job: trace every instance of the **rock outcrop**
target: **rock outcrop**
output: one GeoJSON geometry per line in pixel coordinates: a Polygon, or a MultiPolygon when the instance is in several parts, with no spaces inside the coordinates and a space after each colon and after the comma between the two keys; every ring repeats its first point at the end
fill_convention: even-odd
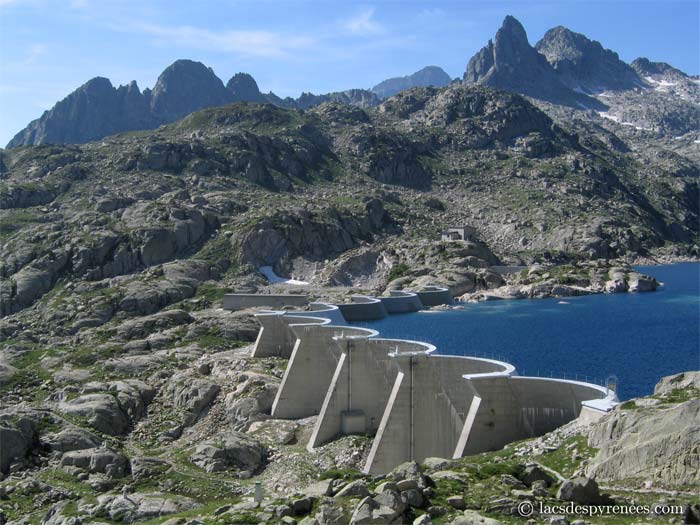
{"type": "Polygon", "coordinates": [[[655,399],[628,402],[594,425],[589,435],[589,444],[599,450],[586,471],[600,480],[614,480],[635,479],[650,480],[665,485],[690,485],[700,483],[699,469],[700,459],[700,400],[698,388],[700,372],[687,372],[663,379],[655,390],[655,399]],[[680,400],[673,397],[673,393],[681,391],[680,400]]]}

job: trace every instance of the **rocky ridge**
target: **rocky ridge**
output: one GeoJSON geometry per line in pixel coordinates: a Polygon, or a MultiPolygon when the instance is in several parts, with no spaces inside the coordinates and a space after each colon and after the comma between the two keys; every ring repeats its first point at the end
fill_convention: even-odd
{"type": "Polygon", "coordinates": [[[634,68],[619,59],[617,53],[608,49],[604,49],[599,42],[590,40],[582,34],[576,33],[562,26],[558,26],[547,31],[541,40],[536,43],[535,49],[545,57],[563,83],[573,90],[583,91],[587,93],[596,93],[607,90],[627,90],[644,87],[642,79],[638,75],[634,68]]]}
{"type": "Polygon", "coordinates": [[[527,95],[538,102],[548,113],[569,123],[573,120],[590,120],[617,132],[622,127],[632,128],[635,141],[643,142],[666,137],[682,141],[688,145],[699,139],[696,132],[700,124],[700,84],[697,78],[693,78],[667,64],[640,58],[628,65],[614,52],[580,34],[561,26],[550,29],[534,47],[528,43],[524,28],[517,20],[508,16],[497,33],[495,43],[491,41],[470,59],[464,77],[464,82],[488,85],[527,95]]]}
{"type": "Polygon", "coordinates": [[[513,16],[507,16],[496,34],[494,41],[491,41],[470,59],[463,77],[464,82],[472,84],[486,85],[520,93],[557,104],[581,107],[603,109],[604,105],[584,93],[576,91],[565,84],[544,55],[530,45],[524,28],[513,16]]]}
{"type": "Polygon", "coordinates": [[[211,69],[199,62],[181,59],[168,66],[161,74],[152,90],[147,88],[142,93],[134,80],[126,86],[113,87],[108,79],[100,77],[92,79],[77,89],[18,133],[8,144],[8,148],[24,145],[82,143],[93,141],[120,132],[155,128],[160,125],[172,122],[200,109],[225,105],[234,102],[270,103],[282,107],[293,109],[305,109],[330,101],[365,107],[375,106],[380,102],[375,94],[367,90],[357,89],[318,95],[304,93],[296,99],[288,97],[283,99],[271,92],[267,94],[261,93],[253,77],[246,73],[237,73],[224,85],[211,69]]]}

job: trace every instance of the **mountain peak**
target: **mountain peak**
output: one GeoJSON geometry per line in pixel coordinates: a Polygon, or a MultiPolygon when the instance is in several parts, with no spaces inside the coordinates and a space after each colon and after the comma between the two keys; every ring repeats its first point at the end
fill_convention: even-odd
{"type": "Polygon", "coordinates": [[[382,99],[388,98],[401,91],[415,87],[441,87],[449,84],[452,79],[443,69],[437,66],[427,66],[412,74],[401,77],[394,77],[386,80],[378,84],[370,90],[382,99]]]}
{"type": "Polygon", "coordinates": [[[619,58],[618,54],[613,51],[606,49],[598,42],[590,39],[563,26],[558,26],[547,31],[535,47],[547,60],[554,69],[562,82],[571,89],[591,93],[608,89],[615,90],[633,89],[642,85],[641,80],[633,69],[619,58]]]}
{"type": "Polygon", "coordinates": [[[509,15],[505,19],[493,42],[491,41],[470,59],[464,77],[465,82],[492,86],[520,93],[551,102],[575,107],[600,108],[602,105],[594,99],[575,92],[561,82],[556,73],[545,57],[529,44],[525,30],[518,20],[509,15]]]}
{"type": "Polygon", "coordinates": [[[112,83],[108,78],[98,76],[91,79],[86,82],[76,90],[82,92],[95,94],[100,93],[105,93],[110,91],[114,89],[112,83]]]}
{"type": "Polygon", "coordinates": [[[687,74],[665,62],[654,62],[644,57],[639,57],[633,61],[630,65],[639,75],[644,77],[651,76],[665,76],[671,78],[688,78],[687,74]]]}
{"type": "Polygon", "coordinates": [[[496,38],[498,39],[499,33],[502,37],[507,35],[520,41],[523,41],[529,45],[527,38],[527,34],[522,24],[516,18],[511,15],[507,15],[504,19],[501,27],[497,33],[496,38]]]}
{"type": "Polygon", "coordinates": [[[173,121],[197,110],[208,107],[221,105],[231,102],[231,96],[219,78],[214,74],[213,70],[200,62],[184,59],[179,59],[165,69],[158,78],[152,93],[151,104],[152,112],[165,121],[173,121]]]}
{"type": "Polygon", "coordinates": [[[240,72],[233,75],[226,85],[226,89],[230,92],[234,101],[266,102],[265,98],[260,91],[256,81],[249,73],[240,72]]]}

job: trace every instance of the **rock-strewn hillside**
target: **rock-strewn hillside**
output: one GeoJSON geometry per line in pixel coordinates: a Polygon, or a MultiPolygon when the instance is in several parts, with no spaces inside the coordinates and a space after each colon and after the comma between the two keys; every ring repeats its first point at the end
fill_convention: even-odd
{"type": "MultiPolygon", "coordinates": [[[[674,505],[673,518],[689,523],[698,518],[698,372],[663,379],[653,397],[627,401],[592,425],[576,421],[540,438],[507,445],[503,450],[457,459],[429,458],[422,464],[407,462],[384,476],[370,477],[359,472],[371,442],[363,436],[348,436],[309,453],[302,445],[311,434],[314,418],[297,421],[273,420],[268,415],[285,363],[280,359],[250,359],[247,348],[237,348],[236,340],[251,340],[257,331],[246,313],[232,314],[205,308],[191,313],[175,310],[122,323],[113,342],[90,348],[58,345],[49,348],[27,341],[6,346],[3,352],[15,358],[18,369],[1,368],[0,438],[3,445],[0,456],[0,516],[6,524],[130,523],[169,518],[168,523],[300,523],[305,525],[414,523],[497,524],[520,520],[521,502],[532,502],[536,511],[528,518],[539,524],[561,519],[557,512],[538,509],[564,505],[674,505]],[[264,500],[259,505],[252,501],[255,481],[264,486],[264,500]]],[[[636,517],[647,523],[668,523],[669,516],[648,511],[636,517]]],[[[567,520],[584,517],[592,523],[608,523],[605,519],[573,514],[567,520]]]]}
{"type": "MultiPolygon", "coordinates": [[[[304,113],[270,106],[241,103],[195,113],[176,123],[153,132],[125,134],[83,146],[50,146],[19,148],[2,151],[3,173],[0,194],[2,228],[0,310],[5,315],[21,311],[54,290],[76,280],[97,283],[121,297],[131,277],[160,264],[188,260],[187,285],[179,284],[154,301],[159,307],[192,296],[200,282],[225,277],[238,280],[264,263],[284,274],[294,268],[313,281],[313,273],[346,251],[371,244],[394,264],[415,260],[414,255],[395,256],[397,242],[435,242],[442,227],[465,223],[475,227],[479,237],[497,257],[509,261],[592,259],[644,255],[664,247],[686,254],[696,250],[698,231],[697,168],[680,156],[651,161],[630,151],[612,134],[605,143],[584,128],[566,130],[520,96],[479,87],[457,85],[446,88],[416,88],[392,97],[373,110],[327,103],[304,113]]],[[[121,308],[110,307],[110,312],[78,323],[102,324],[121,308]]],[[[165,274],[163,278],[171,287],[173,276],[165,274]]]]}
{"type": "Polygon", "coordinates": [[[598,478],[618,482],[622,480],[649,480],[663,485],[696,486],[700,484],[700,407],[700,372],[687,372],[665,378],[657,385],[652,397],[628,401],[612,414],[594,425],[589,434],[589,445],[599,450],[586,471],[598,478]]]}
{"type": "MultiPolygon", "coordinates": [[[[382,480],[365,477],[356,470],[367,456],[369,440],[348,436],[311,454],[304,449],[314,421],[273,421],[268,414],[286,363],[280,359],[251,360],[248,349],[259,329],[250,311],[231,313],[218,308],[225,291],[291,292],[293,286],[268,283],[259,266],[309,282],[306,291],[315,297],[342,301],[359,290],[377,294],[389,289],[439,282],[471,300],[516,289],[521,296],[558,295],[578,290],[620,292],[653,288],[657,284],[612,259],[697,253],[698,167],[680,153],[655,156],[653,148],[638,152],[616,134],[586,123],[558,124],[522,96],[481,86],[452,85],[445,88],[414,88],[390,98],[374,109],[327,102],[306,111],[242,102],[197,112],[157,130],[126,133],[84,145],[19,147],[0,151],[0,340],[0,495],[3,519],[15,523],[135,522],[169,515],[234,522],[306,523],[471,522],[490,518],[507,520],[520,498],[552,498],[557,482],[533,460],[574,479],[584,472],[582,458],[591,457],[583,438],[565,432],[527,445],[460,461],[434,460],[422,467],[410,463],[382,480]],[[462,223],[474,228],[473,237],[463,242],[439,241],[441,229],[462,223]],[[493,264],[539,264],[506,283],[493,264]],[[255,480],[263,481],[269,499],[259,509],[246,501],[255,480]]],[[[602,435],[599,476],[611,471],[625,453],[602,435]]],[[[591,481],[573,479],[560,493],[564,500],[581,491],[599,497],[591,481]]],[[[671,458],[657,477],[682,470],[671,458]]],[[[660,410],[654,422],[681,421],[660,410]]],[[[627,418],[620,430],[637,427],[627,418]]],[[[619,443],[637,443],[625,433],[619,443]]]]}

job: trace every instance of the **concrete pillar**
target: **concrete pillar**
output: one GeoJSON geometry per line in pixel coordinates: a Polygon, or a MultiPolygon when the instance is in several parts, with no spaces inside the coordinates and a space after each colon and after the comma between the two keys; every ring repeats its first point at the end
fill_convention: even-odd
{"type": "Polygon", "coordinates": [[[296,337],[296,342],[272,408],[272,417],[284,419],[297,419],[315,415],[319,413],[340,358],[341,351],[333,338],[347,336],[372,337],[378,334],[374,330],[352,327],[306,324],[290,324],[289,328],[296,337]]]}
{"type": "Polygon", "coordinates": [[[395,382],[365,467],[365,472],[372,474],[387,472],[402,462],[413,460],[420,462],[429,457],[455,457],[461,435],[473,402],[474,392],[462,376],[468,373],[488,373],[501,372],[509,368],[507,364],[496,361],[465,357],[422,354],[399,353],[392,356],[401,370],[395,382]]]}
{"type": "Polygon", "coordinates": [[[315,324],[322,325],[330,323],[328,319],[321,317],[311,317],[309,312],[306,316],[296,315],[292,316],[288,315],[284,312],[279,312],[275,311],[256,314],[256,318],[261,325],[261,329],[259,333],[253,350],[252,357],[277,357],[290,358],[296,342],[296,337],[288,327],[291,324],[315,324]]]}
{"type": "Polygon", "coordinates": [[[264,312],[255,316],[261,327],[252,352],[252,357],[263,357],[282,356],[288,352],[291,353],[291,348],[294,342],[291,335],[288,332],[286,323],[284,321],[284,312],[264,312]]]}
{"type": "Polygon", "coordinates": [[[382,339],[369,339],[365,337],[350,336],[334,338],[342,353],[330,384],[315,428],[308,446],[309,450],[321,445],[342,433],[344,418],[351,418],[356,421],[361,412],[364,417],[364,433],[373,434],[377,430],[398,370],[388,353],[396,350],[397,341],[382,339]]]}

